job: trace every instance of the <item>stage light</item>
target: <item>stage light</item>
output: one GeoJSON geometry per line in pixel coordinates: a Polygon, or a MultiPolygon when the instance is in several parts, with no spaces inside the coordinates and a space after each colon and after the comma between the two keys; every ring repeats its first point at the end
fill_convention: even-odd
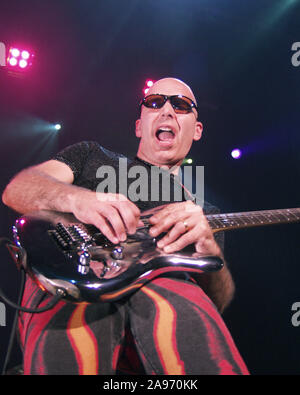
{"type": "Polygon", "coordinates": [[[7,62],[7,66],[11,69],[13,69],[16,71],[20,70],[24,71],[26,69],[30,68],[34,56],[33,53],[29,52],[28,50],[22,49],[15,47],[11,47],[8,52],[7,62]]]}
{"type": "Polygon", "coordinates": [[[147,87],[151,88],[149,87],[153,86],[154,82],[152,80],[148,80],[146,83],[147,87]]]}
{"type": "Polygon", "coordinates": [[[193,159],[189,158],[185,158],[183,161],[183,165],[190,164],[194,163],[193,162],[193,159]]]}
{"type": "Polygon", "coordinates": [[[10,51],[12,56],[16,58],[19,57],[20,53],[20,51],[16,48],[12,48],[10,51]]]}
{"type": "Polygon", "coordinates": [[[61,125],[59,124],[55,124],[54,126],[55,130],[59,131],[60,129],[61,131],[61,125]]]}
{"type": "Polygon", "coordinates": [[[232,149],[231,155],[233,159],[239,159],[241,157],[242,153],[240,149],[234,149],[233,151],[232,149]]]}
{"type": "Polygon", "coordinates": [[[148,79],[145,81],[145,85],[143,91],[145,96],[146,95],[147,95],[148,92],[150,88],[151,87],[153,86],[155,81],[150,79],[148,79]]]}
{"type": "Polygon", "coordinates": [[[16,66],[17,64],[17,59],[13,57],[9,59],[9,64],[12,66],[16,66]]]}
{"type": "Polygon", "coordinates": [[[19,66],[19,67],[23,68],[27,67],[28,64],[26,60],[22,59],[21,61],[20,59],[19,66]]]}
{"type": "Polygon", "coordinates": [[[21,57],[25,60],[29,59],[30,55],[30,53],[28,51],[24,50],[23,50],[21,54],[21,57]]]}

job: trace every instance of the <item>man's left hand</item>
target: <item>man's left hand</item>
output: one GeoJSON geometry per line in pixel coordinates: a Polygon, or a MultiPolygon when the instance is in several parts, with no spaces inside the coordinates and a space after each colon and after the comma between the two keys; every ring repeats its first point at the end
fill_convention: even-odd
{"type": "Polygon", "coordinates": [[[164,250],[164,252],[170,253],[181,250],[185,247],[191,244],[195,244],[196,251],[204,255],[222,256],[222,252],[215,240],[211,229],[201,207],[190,201],[175,203],[170,204],[152,216],[148,221],[153,225],[150,230],[150,235],[156,237],[164,232],[167,233],[157,244],[158,247],[164,250]]]}

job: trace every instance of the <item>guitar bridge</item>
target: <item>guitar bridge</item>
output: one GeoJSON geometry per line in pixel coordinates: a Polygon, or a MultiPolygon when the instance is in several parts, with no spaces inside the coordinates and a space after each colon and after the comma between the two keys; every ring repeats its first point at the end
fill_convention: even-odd
{"type": "Polygon", "coordinates": [[[49,230],[48,233],[56,243],[62,250],[66,252],[84,248],[88,247],[91,243],[92,237],[83,229],[77,224],[76,225],[66,226],[61,223],[58,223],[54,230],[49,230]]]}

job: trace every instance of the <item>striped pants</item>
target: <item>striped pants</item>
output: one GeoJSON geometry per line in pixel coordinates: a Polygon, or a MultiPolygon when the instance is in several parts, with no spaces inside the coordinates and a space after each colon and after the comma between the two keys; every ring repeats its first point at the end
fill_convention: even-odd
{"type": "MultiPolygon", "coordinates": [[[[117,303],[85,304],[87,303],[73,304],[62,301],[49,311],[37,314],[21,313],[19,323],[20,340],[24,359],[24,374],[55,375],[63,374],[84,375],[132,374],[185,375],[216,375],[249,374],[229,332],[214,305],[198,285],[183,280],[161,277],[155,279],[143,287],[134,294],[117,303]]],[[[43,294],[31,280],[27,279],[22,305],[33,307],[41,307],[49,303],[50,296],[43,294]]]]}

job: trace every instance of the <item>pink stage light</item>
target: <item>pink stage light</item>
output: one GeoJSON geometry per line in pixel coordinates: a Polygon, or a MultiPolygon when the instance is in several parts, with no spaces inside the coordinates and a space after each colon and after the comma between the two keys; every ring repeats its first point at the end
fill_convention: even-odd
{"type": "Polygon", "coordinates": [[[10,52],[12,56],[16,58],[19,57],[20,53],[20,52],[17,48],[13,48],[9,50],[11,51],[10,52]]]}
{"type": "Polygon", "coordinates": [[[24,60],[28,60],[30,56],[30,53],[28,52],[29,51],[23,50],[21,54],[21,56],[24,60]]]}
{"type": "Polygon", "coordinates": [[[28,64],[26,60],[23,59],[19,61],[19,67],[23,69],[24,68],[26,68],[28,64]]]}
{"type": "Polygon", "coordinates": [[[32,61],[34,56],[33,53],[25,49],[18,48],[15,46],[9,49],[8,53],[7,62],[7,66],[12,69],[12,68],[17,71],[23,71],[27,69],[32,65],[32,61]]]}
{"type": "Polygon", "coordinates": [[[147,87],[151,88],[149,87],[153,86],[154,82],[152,80],[148,80],[146,83],[147,87]]]}
{"type": "Polygon", "coordinates": [[[149,90],[153,85],[155,81],[153,80],[148,79],[145,81],[145,85],[143,91],[145,96],[146,94],[147,96],[147,94],[149,90]]]}
{"type": "Polygon", "coordinates": [[[17,59],[13,57],[9,59],[9,64],[12,66],[16,66],[17,64],[17,59]]]}

